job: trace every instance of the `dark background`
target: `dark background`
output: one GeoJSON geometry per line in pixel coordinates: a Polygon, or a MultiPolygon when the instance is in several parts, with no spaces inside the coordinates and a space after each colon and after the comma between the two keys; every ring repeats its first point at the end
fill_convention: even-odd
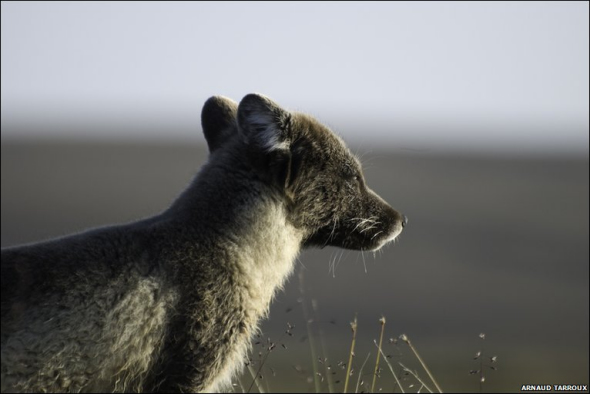
{"type": "MultiPolygon", "coordinates": [[[[368,184],[395,208],[409,216],[409,224],[397,242],[374,255],[334,249],[304,251],[299,258],[295,274],[275,300],[252,353],[256,371],[270,341],[276,344],[261,368],[261,387],[275,391],[315,391],[313,365],[324,378],[329,373],[336,391],[342,391],[345,373],[337,364],[348,361],[351,342],[350,321],[358,317],[358,331],[350,392],[354,390],[362,363],[370,352],[359,391],[369,389],[375,364],[376,348],[372,341],[379,338],[379,318],[386,317],[383,349],[397,372],[401,361],[432,386],[407,345],[389,343],[405,332],[445,391],[479,390],[479,378],[468,373],[479,366],[474,354],[484,346],[484,355],[497,357],[497,371],[487,370],[483,391],[518,391],[522,384],[587,384],[589,363],[589,293],[588,158],[583,156],[485,154],[418,152],[392,148],[388,150],[352,146],[361,155],[368,184]],[[294,325],[291,336],[285,334],[287,323],[294,325]],[[328,358],[324,365],[316,357],[328,358]],[[485,342],[477,336],[486,333],[485,342]]],[[[102,225],[132,221],[163,211],[188,184],[206,158],[206,147],[197,144],[39,140],[2,140],[1,183],[2,247],[38,241],[102,225]]],[[[394,389],[393,378],[383,361],[377,386],[388,392],[394,389]]],[[[236,384],[236,391],[247,390],[253,378],[247,371],[236,384]]],[[[402,383],[406,391],[417,391],[420,385],[408,377],[402,383]]],[[[327,381],[316,374],[322,391],[329,391],[327,381]]]]}

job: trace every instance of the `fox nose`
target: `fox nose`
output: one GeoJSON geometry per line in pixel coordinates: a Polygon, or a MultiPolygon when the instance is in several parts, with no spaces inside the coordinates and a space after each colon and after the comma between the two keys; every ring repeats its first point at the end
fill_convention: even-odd
{"type": "Polygon", "coordinates": [[[408,218],[407,216],[402,214],[402,227],[403,227],[407,226],[408,222],[408,218]]]}

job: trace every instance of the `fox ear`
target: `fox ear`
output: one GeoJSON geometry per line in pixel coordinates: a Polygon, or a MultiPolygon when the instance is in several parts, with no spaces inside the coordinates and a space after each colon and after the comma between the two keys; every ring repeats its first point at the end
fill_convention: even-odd
{"type": "Polygon", "coordinates": [[[238,104],[234,101],[228,98],[221,96],[213,96],[207,100],[203,107],[201,114],[201,121],[204,134],[207,141],[210,153],[216,150],[227,141],[237,134],[237,124],[236,120],[237,114],[238,104]]]}
{"type": "Polygon", "coordinates": [[[288,127],[290,120],[290,113],[282,108],[276,103],[267,97],[259,94],[249,94],[243,98],[238,107],[237,119],[239,130],[249,144],[260,148],[266,152],[277,150],[288,150],[290,143],[288,133],[288,127]]]}

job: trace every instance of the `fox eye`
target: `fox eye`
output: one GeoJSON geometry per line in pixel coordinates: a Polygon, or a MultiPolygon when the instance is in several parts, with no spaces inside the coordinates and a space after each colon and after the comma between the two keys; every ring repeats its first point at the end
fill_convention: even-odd
{"type": "Polygon", "coordinates": [[[353,167],[353,166],[349,164],[345,164],[343,169],[342,171],[342,175],[345,180],[351,184],[353,183],[359,186],[362,181],[362,178],[358,170],[353,167]]]}
{"type": "Polygon", "coordinates": [[[361,184],[361,178],[359,174],[357,173],[352,173],[354,174],[349,174],[347,178],[348,178],[349,185],[350,185],[356,188],[359,188],[361,184]]]}
{"type": "Polygon", "coordinates": [[[345,179],[348,181],[358,181],[359,177],[355,173],[347,172],[343,174],[344,179],[345,179]]]}

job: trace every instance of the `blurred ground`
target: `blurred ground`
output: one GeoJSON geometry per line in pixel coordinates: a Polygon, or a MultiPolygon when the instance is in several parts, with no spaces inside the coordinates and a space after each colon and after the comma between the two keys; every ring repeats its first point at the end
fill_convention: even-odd
{"type": "MultiPolygon", "coordinates": [[[[374,150],[362,155],[368,184],[388,202],[409,217],[409,225],[396,244],[375,255],[329,249],[303,252],[295,274],[272,306],[269,320],[263,323],[261,342],[253,351],[254,362],[269,339],[277,344],[263,366],[261,384],[273,391],[314,391],[312,363],[325,376],[324,364],[312,359],[310,340],[302,310],[304,305],[308,308],[315,357],[327,357],[336,390],[343,390],[344,371],[336,365],[340,361],[347,362],[351,335],[349,323],[357,314],[359,323],[352,387],[357,384],[357,374],[368,353],[372,353],[363,372],[364,386],[370,383],[376,352],[372,341],[379,337],[379,317],[386,316],[385,350],[397,370],[399,360],[411,368],[418,368],[407,346],[390,344],[388,340],[406,332],[445,391],[478,391],[478,379],[467,371],[479,368],[473,357],[483,344],[477,334],[486,333],[484,354],[498,355],[498,371],[487,371],[484,391],[515,392],[524,384],[588,384],[589,354],[589,191],[587,158],[441,155],[400,150],[382,151],[374,150]],[[286,335],[287,323],[294,325],[293,336],[286,335]],[[304,295],[300,290],[299,273],[304,277],[304,295]],[[334,258],[338,264],[334,273],[329,270],[334,258]],[[317,313],[313,313],[312,300],[317,304],[317,313]]],[[[188,184],[207,156],[204,146],[185,144],[96,143],[31,141],[27,142],[3,141],[1,151],[1,239],[2,247],[59,236],[91,227],[134,220],[160,212],[188,184]]],[[[393,389],[393,380],[382,360],[383,371],[377,385],[387,392],[393,389]]],[[[240,383],[247,390],[252,379],[246,372],[240,383]]],[[[418,391],[409,379],[402,381],[406,390],[418,391]]],[[[326,380],[319,387],[328,391],[326,380]]]]}

